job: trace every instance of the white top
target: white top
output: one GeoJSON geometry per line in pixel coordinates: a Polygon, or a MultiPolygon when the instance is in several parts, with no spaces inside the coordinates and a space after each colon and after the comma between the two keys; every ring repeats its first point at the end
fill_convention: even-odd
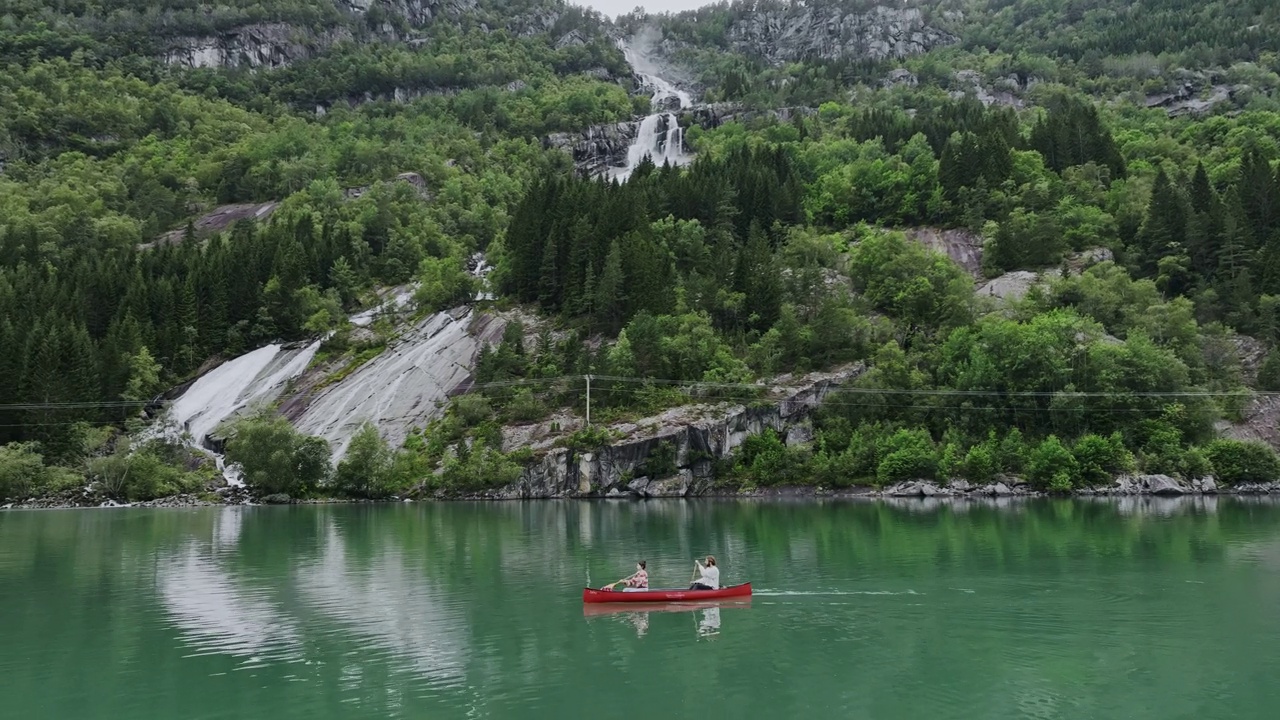
{"type": "Polygon", "coordinates": [[[720,585],[720,576],[718,566],[704,566],[701,570],[701,577],[696,581],[713,589],[719,589],[720,585]]]}

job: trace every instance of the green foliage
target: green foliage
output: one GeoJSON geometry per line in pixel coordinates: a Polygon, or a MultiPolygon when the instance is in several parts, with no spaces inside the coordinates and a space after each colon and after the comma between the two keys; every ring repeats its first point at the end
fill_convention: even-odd
{"type": "Polygon", "coordinates": [[[878,454],[881,458],[876,469],[877,480],[883,485],[901,481],[927,479],[935,478],[938,468],[937,453],[933,442],[928,433],[920,430],[907,430],[903,429],[883,438],[878,449],[878,454]]]}
{"type": "Polygon", "coordinates": [[[281,417],[266,415],[242,419],[235,424],[226,448],[227,459],[241,466],[245,483],[260,495],[287,494],[295,497],[305,495],[329,478],[331,470],[328,444],[322,439],[298,433],[287,420],[281,417]]]}
{"type": "Polygon", "coordinates": [[[593,425],[588,427],[584,427],[572,433],[557,440],[555,445],[579,451],[592,451],[611,444],[619,438],[611,429],[603,425],[593,425]]]}
{"type": "Polygon", "coordinates": [[[1030,453],[1027,463],[1027,475],[1032,484],[1042,489],[1058,492],[1069,490],[1074,486],[1076,479],[1080,477],[1080,466],[1074,455],[1056,436],[1050,435],[1037,445],[1030,453]]]}
{"type": "Polygon", "coordinates": [[[964,478],[973,484],[984,484],[992,482],[1000,467],[998,460],[998,448],[989,443],[984,443],[972,446],[964,456],[961,466],[961,472],[964,478]]]}
{"type": "Polygon", "coordinates": [[[396,456],[372,424],[366,422],[353,437],[342,459],[338,464],[333,475],[331,486],[340,495],[358,498],[386,498],[404,487],[404,477],[398,471],[396,456]]]}
{"type": "Polygon", "coordinates": [[[1275,392],[1280,390],[1280,352],[1273,348],[1267,355],[1258,371],[1257,382],[1259,389],[1275,392]]]}
{"type": "Polygon", "coordinates": [[[458,446],[458,453],[446,459],[438,480],[444,489],[458,491],[472,491],[505,486],[515,482],[522,471],[522,467],[514,459],[482,441],[478,440],[468,448],[465,444],[458,446]]]}
{"type": "Polygon", "coordinates": [[[742,482],[755,486],[788,485],[797,484],[803,476],[805,459],[801,451],[787,447],[782,437],[771,429],[761,433],[748,436],[735,456],[733,476],[742,482]]]}
{"type": "Polygon", "coordinates": [[[642,474],[654,479],[666,478],[675,475],[678,469],[677,464],[677,449],[673,441],[659,441],[652,447],[644,460],[641,468],[637,470],[637,474],[642,474]]]}
{"type": "Polygon", "coordinates": [[[1218,480],[1228,485],[1247,483],[1271,482],[1280,477],[1280,460],[1269,446],[1258,442],[1220,439],[1207,444],[1205,454],[1212,465],[1218,480]]]}
{"type": "Polygon", "coordinates": [[[1078,439],[1072,447],[1072,452],[1077,464],[1077,476],[1079,484],[1087,486],[1107,483],[1120,473],[1133,471],[1136,467],[1134,457],[1126,448],[1122,436],[1118,432],[1106,437],[1095,434],[1088,434],[1078,439]]]}
{"type": "Polygon", "coordinates": [[[467,427],[475,426],[493,418],[495,414],[492,404],[483,394],[472,393],[456,397],[452,407],[454,412],[467,427]]]}
{"type": "Polygon", "coordinates": [[[11,443],[0,447],[0,499],[23,500],[42,491],[47,487],[49,479],[49,470],[46,465],[37,445],[29,443],[11,443]]]}
{"type": "Polygon", "coordinates": [[[156,454],[152,447],[130,448],[126,442],[120,442],[113,454],[89,460],[86,466],[86,473],[108,497],[134,502],[143,501],[179,494],[195,492],[203,487],[205,478],[197,473],[186,473],[156,454]]]}
{"type": "Polygon", "coordinates": [[[850,256],[849,272],[855,286],[873,306],[887,313],[899,322],[909,336],[918,332],[929,333],[963,324],[969,320],[973,293],[971,282],[956,265],[943,256],[908,241],[899,233],[872,233],[853,248],[850,256]]]}
{"type": "Polygon", "coordinates": [[[533,421],[542,418],[545,414],[546,410],[544,405],[532,391],[526,388],[521,388],[515,392],[507,403],[505,409],[511,418],[518,421],[533,421]]]}
{"type": "Polygon", "coordinates": [[[415,300],[422,311],[435,312],[459,305],[472,298],[477,288],[476,280],[467,271],[464,260],[460,257],[440,258],[427,257],[422,259],[418,267],[418,276],[419,286],[415,294],[415,300]]]}
{"type": "MultiPolygon", "coordinates": [[[[1265,2],[1099,1],[1090,6],[1029,0],[966,4],[944,20],[957,45],[890,62],[799,60],[775,65],[734,52],[734,26],[755,7],[719,4],[676,16],[619,19],[627,29],[654,22],[712,99],[731,98],[752,107],[817,107],[817,112],[685,128],[697,158],[687,169],[644,166],[621,185],[571,176],[571,158],[538,138],[650,111],[628,93],[630,72],[597,14],[565,8],[552,28],[528,24],[542,7],[478,5],[456,21],[415,24],[392,4],[376,3],[361,21],[327,3],[227,1],[215,9],[93,2],[53,7],[21,2],[6,10],[0,60],[0,293],[0,443],[17,441],[11,477],[37,477],[30,456],[72,468],[98,453],[89,428],[136,420],[136,404],[191,376],[210,359],[337,331],[324,352],[349,358],[326,382],[336,382],[385,349],[391,320],[379,320],[377,341],[347,348],[344,316],[375,288],[418,281],[417,306],[427,312],[471,302],[480,286],[466,269],[474,253],[487,251],[498,301],[536,304],[560,338],[527,352],[518,322],[477,360],[478,383],[591,374],[662,381],[593,383],[595,411],[624,416],[696,400],[750,400],[753,391],[697,387],[693,383],[741,383],[868,359],[870,368],[816,417],[813,455],[758,439],[759,451],[741,470],[749,482],[853,482],[959,474],[975,481],[1018,471],[1055,436],[1079,464],[1070,477],[1033,467],[1042,488],[1095,482],[1138,461],[1146,471],[1194,474],[1216,463],[1205,444],[1233,401],[1204,396],[1243,389],[1234,331],[1280,344],[1280,133],[1275,12],[1265,2]],[[217,37],[254,22],[352,37],[281,68],[188,70],[161,64],[176,37],[217,37]],[[1064,273],[1016,303],[974,297],[972,276],[925,242],[964,252],[960,228],[985,235],[984,271],[1060,269],[1064,273]],[[1203,75],[1237,87],[1220,110],[1192,120],[1145,108],[1144,96],[1203,75]],[[271,216],[208,231],[193,208],[270,201],[271,216]],[[951,95],[970,80],[1026,103],[1021,111],[951,95]],[[919,86],[881,87],[891,68],[913,72],[919,86]],[[1107,247],[1117,259],[1092,266],[1076,252],[1107,247]]],[[[498,420],[535,421],[550,408],[582,407],[581,383],[557,382],[463,398],[407,452],[388,459],[365,432],[358,458],[405,479],[451,463],[451,479],[508,474],[498,420]]],[[[261,467],[319,465],[317,448],[280,435],[285,445],[241,447],[261,467]]],[[[114,479],[147,465],[149,450],[88,461],[114,479]]],[[[185,482],[152,467],[138,496],[185,482]]],[[[1280,362],[1272,351],[1257,376],[1261,388],[1280,386],[1280,362]]],[[[254,481],[304,490],[318,479],[258,475],[254,481]]],[[[575,435],[571,447],[610,440],[575,435]]]]}

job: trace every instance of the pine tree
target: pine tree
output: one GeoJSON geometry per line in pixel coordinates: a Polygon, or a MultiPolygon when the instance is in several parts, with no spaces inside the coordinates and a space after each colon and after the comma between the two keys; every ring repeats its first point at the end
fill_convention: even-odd
{"type": "Polygon", "coordinates": [[[1280,204],[1277,200],[1277,181],[1268,161],[1257,149],[1252,149],[1242,157],[1240,182],[1238,186],[1241,204],[1250,223],[1255,238],[1266,238],[1280,221],[1280,204]]]}
{"type": "Polygon", "coordinates": [[[763,333],[777,321],[781,303],[781,289],[767,236],[759,224],[753,224],[749,230],[747,243],[740,252],[735,273],[734,288],[746,295],[750,326],[763,333]]]}
{"type": "MultiPolygon", "coordinates": [[[[1224,197],[1223,208],[1224,215],[1222,235],[1222,240],[1217,253],[1217,275],[1222,276],[1229,280],[1235,280],[1242,272],[1246,272],[1254,252],[1254,244],[1252,228],[1236,189],[1232,188],[1224,197]]],[[[1226,293],[1219,293],[1225,299],[1229,298],[1226,293]]]]}
{"type": "Polygon", "coordinates": [[[547,237],[542,255],[542,263],[539,277],[538,296],[539,303],[544,310],[555,313],[559,308],[561,299],[559,277],[560,271],[557,260],[558,254],[554,233],[547,237]]]}
{"type": "Polygon", "coordinates": [[[1144,223],[1138,235],[1138,244],[1141,250],[1140,265],[1146,275],[1154,274],[1160,259],[1180,252],[1186,243],[1187,219],[1182,198],[1162,167],[1154,184],[1144,223]]]}
{"type": "Polygon", "coordinates": [[[1190,201],[1192,210],[1197,213],[1208,213],[1212,211],[1216,203],[1216,196],[1210,182],[1202,161],[1197,166],[1192,179],[1190,194],[1190,201]]]}
{"type": "Polygon", "coordinates": [[[611,244],[597,287],[595,303],[595,312],[598,320],[609,333],[619,330],[626,316],[627,304],[625,293],[621,250],[616,238],[611,244]]]}

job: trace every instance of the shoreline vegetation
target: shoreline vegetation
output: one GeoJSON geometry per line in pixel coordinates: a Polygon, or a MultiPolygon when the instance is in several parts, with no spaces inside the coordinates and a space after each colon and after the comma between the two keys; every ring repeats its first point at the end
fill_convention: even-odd
{"type": "Polygon", "coordinates": [[[690,499],[837,500],[903,500],[968,501],[1089,498],[1157,497],[1166,498],[1195,497],[1274,497],[1280,501],[1280,481],[1243,483],[1232,486],[1219,485],[1213,477],[1185,481],[1165,475],[1125,475],[1099,486],[1062,491],[1039,490],[1019,477],[1003,477],[992,483],[978,485],[959,479],[947,484],[925,481],[900,482],[886,487],[858,486],[840,488],[805,485],[742,488],[711,486],[702,491],[680,495],[652,495],[622,491],[523,497],[495,490],[446,493],[442,491],[431,493],[416,492],[381,498],[330,497],[320,496],[294,498],[284,494],[253,496],[242,488],[222,488],[223,492],[208,492],[176,495],[138,502],[121,502],[90,492],[68,493],[0,505],[0,510],[106,509],[127,508],[170,508],[348,504],[383,504],[425,502],[501,502],[557,500],[592,501],[636,501],[690,499]]]}

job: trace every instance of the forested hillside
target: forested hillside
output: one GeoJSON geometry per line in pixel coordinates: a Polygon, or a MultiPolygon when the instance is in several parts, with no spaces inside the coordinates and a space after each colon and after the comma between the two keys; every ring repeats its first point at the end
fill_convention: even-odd
{"type": "MultiPolygon", "coordinates": [[[[596,397],[606,422],[714,397],[752,398],[751,382],[863,361],[869,369],[815,419],[813,442],[789,446],[762,435],[718,475],[726,483],[881,483],[920,478],[989,480],[1000,472],[1027,476],[1038,488],[1077,489],[1133,469],[1238,482],[1280,477],[1271,449],[1217,438],[1257,411],[1260,391],[1280,389],[1280,116],[1276,9],[1261,1],[1072,2],[959,0],[886,9],[866,2],[724,4],[670,17],[623,16],[616,25],[552,2],[470,4],[298,3],[12,5],[5,10],[0,107],[0,347],[0,461],[0,496],[17,496],[107,473],[127,445],[115,433],[149,398],[209,365],[274,341],[332,336],[326,354],[377,352],[344,345],[348,314],[368,305],[373,289],[416,281],[421,312],[452,308],[475,297],[468,259],[486,252],[497,306],[536,313],[543,335],[523,344],[518,323],[480,360],[475,379],[497,387],[470,395],[401,449],[382,447],[366,432],[353,459],[379,469],[357,494],[383,494],[418,484],[456,490],[510,480],[530,455],[500,452],[501,425],[578,411],[581,390],[562,377],[601,374],[596,397]],[[656,53],[696,78],[705,100],[759,108],[803,108],[715,126],[684,114],[685,142],[698,158],[687,168],[640,166],[623,185],[578,176],[568,155],[543,148],[542,135],[615,123],[649,111],[612,37],[656,27],[656,53]],[[268,219],[206,233],[190,221],[218,204],[274,204],[268,219]],[[836,52],[813,56],[833,16],[847,29],[836,52]],[[968,242],[968,257],[950,257],[922,239],[943,236],[968,242]],[[759,27],[792,26],[790,51],[759,27]],[[907,39],[886,30],[906,11],[907,39]]],[[[141,497],[203,481],[185,474],[132,494],[141,497]]],[[[576,448],[610,440],[602,430],[565,440],[576,448]]],[[[167,449],[130,454],[174,462],[167,449]]]]}

